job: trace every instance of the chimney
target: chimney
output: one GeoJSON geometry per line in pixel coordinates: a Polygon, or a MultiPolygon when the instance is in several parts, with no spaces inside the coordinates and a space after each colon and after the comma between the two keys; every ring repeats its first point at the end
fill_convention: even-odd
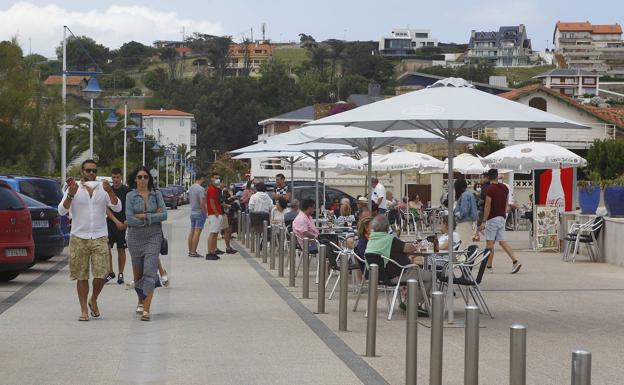
{"type": "Polygon", "coordinates": [[[369,83],[368,88],[368,96],[374,97],[377,96],[381,96],[381,88],[380,84],[376,83],[369,83]]]}

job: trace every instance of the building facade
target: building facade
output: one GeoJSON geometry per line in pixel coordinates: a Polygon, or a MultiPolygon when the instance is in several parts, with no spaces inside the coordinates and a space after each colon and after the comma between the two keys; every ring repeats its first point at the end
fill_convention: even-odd
{"type": "Polygon", "coordinates": [[[248,42],[250,43],[231,44],[229,50],[229,61],[227,70],[229,76],[238,76],[247,75],[247,70],[250,76],[260,76],[260,67],[272,57],[273,50],[271,44],[262,42],[248,42]]]}
{"type": "Polygon", "coordinates": [[[177,110],[169,109],[152,110],[144,109],[134,109],[130,111],[130,119],[145,129],[145,135],[151,136],[155,138],[161,146],[170,145],[172,144],[176,146],[185,145],[189,156],[195,156],[196,152],[196,142],[197,128],[193,114],[177,110]]]}
{"type": "Polygon", "coordinates": [[[481,61],[488,61],[494,66],[498,67],[521,66],[529,65],[532,52],[531,41],[527,36],[526,27],[522,24],[515,26],[501,26],[498,31],[478,31],[472,30],[469,44],[469,48],[466,58],[466,62],[472,64],[481,61]]]}
{"type": "Polygon", "coordinates": [[[557,91],[562,95],[573,97],[581,97],[587,95],[597,95],[599,88],[599,75],[585,70],[577,69],[554,69],[537,76],[534,78],[542,79],[542,83],[544,87],[557,91]]]}
{"type": "Polygon", "coordinates": [[[430,30],[426,29],[395,28],[390,35],[381,37],[379,43],[379,51],[382,55],[391,56],[404,56],[413,55],[417,49],[425,47],[438,47],[438,39],[432,38],[430,35],[430,30]]]}
{"type": "Polygon", "coordinates": [[[581,69],[601,74],[616,75],[624,75],[624,43],[622,39],[622,28],[620,24],[604,25],[596,25],[589,22],[560,22],[556,24],[553,36],[553,42],[557,59],[556,63],[561,68],[581,69]]]}

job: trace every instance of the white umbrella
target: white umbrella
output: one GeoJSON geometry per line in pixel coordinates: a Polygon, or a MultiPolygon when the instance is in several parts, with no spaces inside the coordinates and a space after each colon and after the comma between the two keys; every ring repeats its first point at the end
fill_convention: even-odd
{"type": "MultiPolygon", "coordinates": [[[[382,132],[355,127],[349,127],[338,125],[327,125],[323,126],[307,125],[297,130],[304,137],[308,137],[308,141],[331,143],[340,143],[352,145],[358,149],[367,153],[368,157],[367,163],[368,167],[367,179],[370,181],[372,170],[372,158],[373,152],[388,145],[425,143],[445,143],[442,133],[438,131],[430,132],[426,130],[418,129],[405,130],[405,131],[382,132]]],[[[479,143],[480,141],[466,137],[456,138],[462,143],[479,143]]],[[[369,208],[372,208],[372,186],[368,182],[369,198],[369,208]]]]}
{"type": "MultiPolygon", "coordinates": [[[[448,141],[448,154],[450,158],[448,165],[448,196],[453,197],[453,164],[454,144],[458,136],[465,131],[471,131],[487,127],[567,128],[590,128],[577,123],[543,111],[478,90],[462,79],[448,78],[439,81],[425,89],[408,93],[363,106],[307,123],[305,125],[334,125],[338,124],[363,128],[384,132],[393,130],[422,129],[439,134],[448,141]]],[[[449,276],[447,300],[449,324],[454,322],[454,311],[452,275],[452,264],[449,264],[449,276]]],[[[449,198],[449,228],[454,228],[453,200],[449,198]]],[[[453,245],[453,231],[449,235],[449,244],[453,245]]],[[[453,261],[453,251],[449,249],[449,258],[453,261]]]]}
{"type": "MultiPolygon", "coordinates": [[[[355,148],[348,145],[328,143],[304,143],[306,138],[301,136],[301,133],[297,130],[293,130],[286,133],[273,136],[266,139],[256,144],[239,149],[231,151],[233,153],[249,153],[253,152],[276,153],[292,153],[294,152],[301,153],[315,160],[315,196],[317,205],[316,214],[318,220],[320,207],[319,200],[319,189],[318,160],[331,153],[344,153],[353,151],[355,148]],[[291,144],[294,141],[302,144],[291,144]]],[[[294,180],[291,185],[294,194],[294,180]]],[[[291,178],[294,170],[291,166],[291,178]]]]}
{"type": "Polygon", "coordinates": [[[441,161],[429,155],[417,152],[413,152],[401,150],[398,150],[391,153],[387,154],[376,160],[373,159],[372,171],[392,173],[393,172],[399,172],[400,180],[400,194],[399,199],[402,199],[404,193],[403,178],[404,171],[413,170],[420,172],[424,172],[439,169],[445,164],[441,161]]]}
{"type": "Polygon", "coordinates": [[[544,142],[529,142],[506,147],[491,154],[482,159],[483,162],[494,168],[501,168],[510,169],[516,171],[530,171],[536,169],[552,169],[574,167],[584,167],[587,163],[585,159],[578,155],[560,146],[544,142]]]}
{"type": "MultiPolygon", "coordinates": [[[[453,170],[462,174],[481,174],[487,171],[489,167],[483,164],[480,158],[471,154],[463,153],[453,158],[453,170]]],[[[443,168],[446,170],[448,166],[448,158],[444,162],[445,167],[443,168]]]]}

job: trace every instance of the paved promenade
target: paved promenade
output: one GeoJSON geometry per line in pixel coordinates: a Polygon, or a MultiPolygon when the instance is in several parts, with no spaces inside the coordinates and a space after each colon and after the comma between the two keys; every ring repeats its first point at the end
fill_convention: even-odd
{"type": "MultiPolygon", "coordinates": [[[[169,213],[174,235],[170,238],[171,255],[163,258],[172,282],[171,288],[157,289],[150,323],[141,322],[134,313],[136,298],[134,292],[116,284],[106,285],[100,300],[101,319],[77,323],[79,313],[74,284],[69,280],[65,255],[40,264],[11,283],[0,284],[0,384],[404,384],[405,315],[398,312],[392,321],[386,321],[385,300],[380,295],[377,346],[378,357],[365,359],[365,295],[357,313],[351,312],[354,297],[350,298],[348,332],[338,332],[338,300],[327,302],[327,314],[316,316],[316,286],[311,286],[311,300],[301,300],[301,273],[296,288],[288,288],[286,280],[244,251],[215,262],[186,257],[186,244],[188,207],[169,213]]],[[[512,277],[508,258],[500,251],[495,262],[495,273],[486,275],[483,282],[484,294],[496,318],[481,317],[480,384],[499,385],[508,383],[509,325],[520,322],[528,325],[527,383],[539,385],[570,383],[570,356],[573,349],[582,347],[593,352],[593,384],[621,384],[624,337],[621,331],[624,318],[624,268],[578,261],[575,265],[561,262],[557,253],[518,252],[524,268],[512,277]]],[[[463,384],[463,329],[447,328],[444,332],[444,384],[463,384]]],[[[419,325],[419,383],[428,384],[429,328],[419,325]]],[[[517,249],[527,248],[526,233],[509,233],[517,249]]],[[[462,301],[457,299],[458,319],[463,318],[462,301]]],[[[205,252],[206,234],[202,234],[199,252],[205,252]]],[[[128,279],[131,271],[129,261],[126,270],[128,279]]]]}

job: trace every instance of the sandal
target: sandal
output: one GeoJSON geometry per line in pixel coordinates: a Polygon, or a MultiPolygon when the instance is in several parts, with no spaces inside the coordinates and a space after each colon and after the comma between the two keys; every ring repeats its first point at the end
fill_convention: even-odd
{"type": "Polygon", "coordinates": [[[136,309],[136,313],[138,314],[142,314],[144,311],[144,306],[141,304],[139,304],[136,309]]]}
{"type": "Polygon", "coordinates": [[[143,312],[143,313],[140,319],[142,321],[150,321],[150,316],[148,312],[144,311],[143,312]]]}
{"type": "Polygon", "coordinates": [[[88,303],[89,310],[90,308],[91,316],[95,318],[101,317],[99,316],[101,315],[100,313],[95,311],[95,307],[92,304],[90,300],[88,303]]]}
{"type": "Polygon", "coordinates": [[[83,322],[89,321],[89,319],[90,321],[89,316],[80,316],[78,320],[78,321],[83,322]]]}

